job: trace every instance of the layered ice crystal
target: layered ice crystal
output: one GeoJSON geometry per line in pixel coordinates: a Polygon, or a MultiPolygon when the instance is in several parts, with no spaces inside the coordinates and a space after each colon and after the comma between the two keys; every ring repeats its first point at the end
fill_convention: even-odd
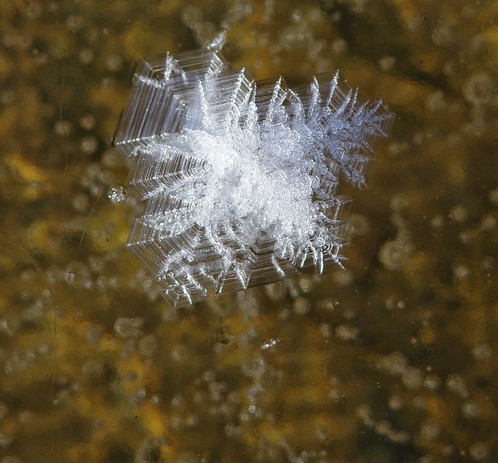
{"type": "Polygon", "coordinates": [[[347,240],[348,226],[342,211],[350,201],[337,192],[342,176],[357,186],[365,185],[365,166],[371,161],[371,138],[386,136],[392,116],[380,100],[372,104],[358,102],[356,91],[342,89],[337,75],[315,77],[310,85],[292,89],[287,88],[283,79],[255,83],[245,70],[233,71],[218,52],[209,49],[179,54],[176,58],[169,54],[141,64],[134,77],[134,86],[115,138],[115,146],[132,159],[129,184],[145,203],[145,214],[136,220],[129,239],[129,247],[141,259],[162,285],[164,296],[176,306],[187,305],[207,297],[209,293],[243,289],[280,280],[304,267],[314,265],[320,273],[331,264],[341,264],[341,251],[347,240]]]}

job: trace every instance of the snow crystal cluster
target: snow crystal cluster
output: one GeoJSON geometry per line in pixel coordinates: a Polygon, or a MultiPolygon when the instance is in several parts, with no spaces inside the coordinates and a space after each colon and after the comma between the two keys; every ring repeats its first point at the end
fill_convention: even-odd
{"type": "Polygon", "coordinates": [[[292,89],[287,88],[283,79],[255,83],[245,70],[233,71],[218,52],[209,49],[179,54],[176,58],[169,54],[141,64],[134,77],[134,86],[115,138],[115,146],[132,159],[129,187],[145,201],[145,213],[134,223],[128,246],[142,260],[163,286],[165,297],[177,306],[190,304],[205,297],[209,294],[277,281],[301,268],[314,265],[321,273],[329,263],[341,264],[341,250],[347,241],[348,227],[342,212],[349,200],[337,193],[341,176],[358,186],[365,184],[364,171],[370,160],[372,138],[386,135],[392,117],[381,101],[371,104],[358,102],[356,91],[344,90],[339,86],[338,75],[315,77],[310,85],[292,89]]]}

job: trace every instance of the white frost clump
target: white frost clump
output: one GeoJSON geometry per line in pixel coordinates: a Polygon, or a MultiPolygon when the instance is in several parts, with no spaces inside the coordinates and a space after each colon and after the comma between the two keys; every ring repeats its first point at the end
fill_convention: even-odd
{"type": "Polygon", "coordinates": [[[359,187],[365,184],[364,167],[370,160],[370,139],[386,135],[392,116],[381,102],[359,104],[356,91],[343,91],[338,84],[338,75],[314,78],[310,86],[292,90],[286,88],[284,81],[255,83],[245,71],[233,72],[218,53],[209,49],[180,54],[176,59],[168,54],[143,64],[135,75],[134,89],[115,138],[115,145],[133,159],[129,183],[146,203],[145,214],[136,220],[128,245],[157,277],[164,287],[164,296],[176,305],[185,305],[206,297],[209,293],[235,289],[276,281],[304,266],[315,265],[321,273],[329,262],[341,265],[341,249],[346,243],[348,224],[342,218],[341,211],[348,200],[337,193],[341,175],[359,187]]]}

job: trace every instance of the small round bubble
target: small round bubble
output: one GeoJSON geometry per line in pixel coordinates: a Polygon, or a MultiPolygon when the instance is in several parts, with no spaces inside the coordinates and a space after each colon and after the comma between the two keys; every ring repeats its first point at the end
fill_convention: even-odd
{"type": "Polygon", "coordinates": [[[469,77],[469,79],[464,83],[463,92],[464,98],[471,103],[476,104],[481,104],[488,103],[493,98],[495,91],[495,84],[490,75],[484,72],[477,72],[469,77]]]}

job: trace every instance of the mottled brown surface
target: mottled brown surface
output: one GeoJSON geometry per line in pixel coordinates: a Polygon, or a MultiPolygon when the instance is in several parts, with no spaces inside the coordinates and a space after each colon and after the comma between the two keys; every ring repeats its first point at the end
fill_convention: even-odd
{"type": "Polygon", "coordinates": [[[498,2],[491,0],[345,0],[233,1],[127,0],[1,0],[0,13],[0,462],[91,462],[212,462],[498,462],[497,268],[498,248],[498,2]],[[107,200],[107,187],[126,182],[127,165],[110,144],[128,95],[133,66],[138,58],[204,46],[225,26],[229,31],[224,53],[236,69],[244,66],[258,79],[283,74],[290,85],[308,81],[313,73],[338,70],[366,98],[383,98],[398,115],[390,139],[378,147],[368,190],[355,192],[351,219],[356,229],[346,268],[320,278],[307,273],[297,280],[219,298],[175,312],[161,298],[157,288],[124,246],[137,206],[131,197],[121,206],[107,200]]]}

